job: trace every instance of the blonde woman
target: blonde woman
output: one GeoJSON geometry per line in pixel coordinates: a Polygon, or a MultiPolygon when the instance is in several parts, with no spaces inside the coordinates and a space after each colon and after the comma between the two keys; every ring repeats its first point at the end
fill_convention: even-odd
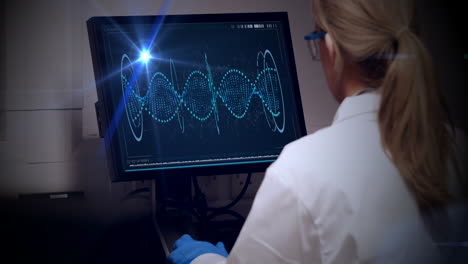
{"type": "Polygon", "coordinates": [[[441,92],[434,78],[434,71],[429,54],[411,27],[413,11],[412,0],[313,0],[313,10],[317,31],[308,36],[314,58],[320,59],[330,91],[340,104],[332,125],[288,145],[274,164],[268,169],[245,224],[229,256],[221,244],[214,246],[206,242],[195,241],[186,235],[176,242],[168,261],[174,263],[227,263],[238,264],[267,263],[431,263],[442,259],[422,219],[427,213],[448,206],[455,197],[449,190],[450,175],[456,172],[453,134],[441,92]]]}

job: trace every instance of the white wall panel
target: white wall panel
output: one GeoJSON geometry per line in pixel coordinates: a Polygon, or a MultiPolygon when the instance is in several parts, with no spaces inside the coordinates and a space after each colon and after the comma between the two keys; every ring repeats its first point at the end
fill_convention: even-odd
{"type": "Polygon", "coordinates": [[[6,140],[6,111],[5,113],[6,107],[6,91],[5,76],[6,64],[5,59],[6,61],[5,38],[6,38],[5,31],[5,25],[4,21],[5,13],[4,11],[5,5],[3,1],[0,1],[0,141],[6,140]]]}
{"type": "Polygon", "coordinates": [[[72,160],[75,152],[82,138],[80,133],[82,117],[80,110],[47,110],[43,111],[10,111],[6,112],[7,122],[8,126],[6,132],[8,140],[4,141],[0,141],[0,161],[6,161],[32,163],[55,162],[60,162],[72,160]]]}
{"type": "Polygon", "coordinates": [[[67,111],[47,110],[45,111],[31,111],[25,112],[25,133],[26,151],[27,149],[25,160],[29,163],[60,162],[68,161],[72,159],[73,147],[77,145],[77,139],[73,137],[74,135],[73,131],[79,129],[80,127],[73,127],[73,112],[79,112],[78,110],[72,111],[67,111]]]}
{"type": "Polygon", "coordinates": [[[45,163],[32,164],[20,162],[9,162],[7,165],[4,161],[0,161],[0,165],[2,170],[0,189],[0,196],[16,197],[19,194],[45,193],[56,192],[62,192],[83,190],[83,182],[79,173],[81,164],[76,161],[45,163]]]}
{"type": "Polygon", "coordinates": [[[42,1],[19,0],[5,2],[5,26],[6,66],[7,109],[14,110],[81,108],[82,102],[81,91],[81,42],[82,36],[79,31],[80,23],[80,1],[66,0],[50,0],[42,1]]]}
{"type": "Polygon", "coordinates": [[[82,137],[81,130],[82,115],[80,110],[47,110],[43,111],[6,111],[7,123],[7,141],[0,141],[0,195],[14,195],[20,193],[74,191],[81,190],[86,180],[80,176],[79,172],[82,165],[80,159],[77,158],[82,137]]]}
{"type": "MultiPolygon", "coordinates": [[[[26,124],[24,121],[27,112],[19,111],[17,112],[5,112],[6,125],[6,141],[0,141],[0,162],[5,162],[2,164],[6,165],[12,162],[26,162],[25,157],[25,142],[26,124]]],[[[1,167],[2,169],[5,167],[1,167]]]]}

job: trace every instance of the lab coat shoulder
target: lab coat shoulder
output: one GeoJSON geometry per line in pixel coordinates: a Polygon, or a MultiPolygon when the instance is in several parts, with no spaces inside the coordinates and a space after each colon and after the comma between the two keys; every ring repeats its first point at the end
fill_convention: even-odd
{"type": "MultiPolygon", "coordinates": [[[[347,189],[351,185],[341,184],[352,179],[356,181],[356,176],[354,170],[363,170],[369,167],[365,160],[367,156],[363,155],[364,152],[376,152],[381,155],[374,155],[374,158],[387,159],[386,155],[381,153],[380,146],[369,146],[369,141],[365,144],[362,134],[366,132],[353,132],[353,128],[348,124],[342,123],[321,129],[313,134],[306,136],[287,145],[283,150],[279,158],[268,170],[274,171],[286,182],[292,186],[295,186],[295,190],[302,200],[310,201],[314,193],[307,188],[328,189],[347,189]],[[360,154],[360,158],[355,156],[360,154]]],[[[376,135],[367,135],[367,141],[371,137],[376,135]]],[[[322,194],[316,193],[317,198],[322,194]]],[[[381,162],[387,165],[389,163],[381,162]]]]}
{"type": "Polygon", "coordinates": [[[291,175],[297,175],[297,171],[300,174],[326,169],[326,164],[316,163],[330,158],[332,157],[328,157],[334,150],[329,148],[333,146],[332,142],[336,142],[336,139],[340,140],[339,131],[333,127],[326,127],[312,134],[308,135],[286,145],[278,159],[270,168],[273,170],[287,170],[292,171],[291,175]]]}
{"type": "MultiPolygon", "coordinates": [[[[346,232],[347,225],[344,221],[350,213],[350,207],[346,200],[342,191],[324,174],[324,169],[313,164],[320,164],[321,154],[320,149],[324,149],[330,142],[329,138],[334,129],[327,128],[298,140],[286,146],[277,161],[268,168],[263,181],[257,193],[248,217],[229,256],[226,260],[228,264],[264,263],[274,264],[287,263],[295,264],[304,263],[353,263],[357,258],[357,248],[355,239],[346,232]]],[[[208,261],[204,263],[219,263],[208,261]]]]}
{"type": "Polygon", "coordinates": [[[279,158],[267,171],[266,177],[276,178],[289,188],[288,195],[296,197],[295,201],[306,214],[308,224],[301,227],[305,234],[314,234],[303,240],[304,251],[320,259],[320,263],[352,263],[357,262],[358,257],[356,241],[349,231],[348,221],[342,219],[349,219],[352,214],[352,206],[346,192],[336,182],[341,176],[332,169],[334,165],[328,161],[337,160],[335,150],[330,149],[330,144],[335,138],[340,139],[340,131],[333,127],[327,127],[311,135],[302,138],[286,146],[279,158]]]}
{"type": "Polygon", "coordinates": [[[248,217],[230,254],[227,263],[239,264],[256,263],[266,263],[273,264],[288,263],[292,264],[307,263],[322,263],[320,248],[320,241],[312,220],[308,212],[296,195],[289,182],[284,180],[287,177],[282,170],[268,169],[264,179],[258,191],[248,217]]]}
{"type": "MultiPolygon", "coordinates": [[[[320,241],[320,250],[323,263],[349,263],[367,260],[371,263],[381,263],[382,259],[389,258],[396,263],[409,263],[408,258],[417,255],[404,250],[413,241],[425,241],[419,244],[424,245],[419,252],[423,252],[427,249],[432,250],[427,235],[421,227],[415,204],[397,170],[381,146],[379,130],[373,114],[363,114],[336,123],[288,145],[277,160],[266,173],[279,178],[288,185],[298,200],[306,208],[320,241]],[[399,235],[394,235],[397,230],[399,235]]],[[[417,254],[418,259],[423,254],[417,254]]]]}
{"type": "Polygon", "coordinates": [[[305,164],[310,164],[309,153],[307,146],[318,144],[320,140],[315,143],[307,142],[315,138],[319,139],[320,132],[313,137],[305,137],[287,146],[274,164],[268,168],[263,181],[258,191],[246,222],[226,262],[235,264],[252,263],[258,262],[272,264],[279,263],[347,263],[356,258],[355,247],[351,238],[340,239],[340,224],[336,222],[346,214],[346,202],[338,202],[336,189],[332,185],[312,180],[311,172],[305,164]],[[339,244],[332,244],[324,238],[336,235],[336,241],[340,240],[339,244]],[[314,184],[303,183],[299,182],[308,177],[314,184]],[[336,226],[331,234],[327,234],[331,229],[324,226],[336,226]],[[304,192],[309,192],[309,197],[303,196],[304,192]],[[316,207],[311,211],[311,202],[316,207]]]}

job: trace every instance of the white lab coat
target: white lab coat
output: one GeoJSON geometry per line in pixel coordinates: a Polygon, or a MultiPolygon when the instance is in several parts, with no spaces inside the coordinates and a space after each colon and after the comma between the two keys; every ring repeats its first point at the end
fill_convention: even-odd
{"type": "Polygon", "coordinates": [[[332,125],[296,141],[286,146],[277,161],[268,168],[263,182],[258,192],[248,217],[228,258],[213,254],[202,255],[195,259],[192,264],[230,263],[234,264],[319,263],[429,263],[438,259],[438,252],[424,226],[414,201],[397,170],[383,150],[376,115],[380,98],[378,92],[374,91],[346,98],[339,107],[332,125]]]}

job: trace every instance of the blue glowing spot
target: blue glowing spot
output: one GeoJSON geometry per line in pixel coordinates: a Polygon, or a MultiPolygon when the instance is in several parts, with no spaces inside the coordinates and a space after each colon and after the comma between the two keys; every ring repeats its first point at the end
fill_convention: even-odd
{"type": "Polygon", "coordinates": [[[141,61],[146,64],[152,57],[150,53],[148,52],[150,51],[144,50],[140,53],[140,61],[141,61]]]}

